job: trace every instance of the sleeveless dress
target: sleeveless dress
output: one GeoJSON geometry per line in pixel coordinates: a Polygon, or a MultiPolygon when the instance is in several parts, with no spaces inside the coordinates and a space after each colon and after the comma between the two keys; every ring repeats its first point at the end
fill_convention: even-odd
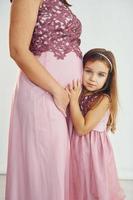
{"type": "MultiPolygon", "coordinates": [[[[6,187],[5,200],[69,200],[69,190],[69,161],[70,147],[69,124],[71,127],[70,119],[65,118],[63,114],[59,111],[55,105],[51,94],[39,87],[28,79],[26,75],[20,70],[13,96],[11,111],[9,134],[8,155],[6,187]]],[[[60,84],[64,87],[74,79],[79,79],[82,75],[82,55],[79,46],[80,45],[81,23],[68,7],[59,0],[44,0],[38,10],[38,15],[31,42],[29,49],[35,56],[38,60],[60,84]]]]}
{"type": "MultiPolygon", "coordinates": [[[[94,129],[86,135],[81,137],[77,135],[76,131],[74,129],[71,138],[71,145],[70,174],[70,200],[124,200],[125,196],[120,186],[118,179],[112,147],[109,138],[107,128],[107,124],[110,113],[108,109],[104,116],[94,129]]],[[[94,94],[87,96],[82,96],[80,99],[80,108],[82,112],[83,116],[85,116],[89,110],[91,105],[99,98],[100,94],[94,94]]]]}

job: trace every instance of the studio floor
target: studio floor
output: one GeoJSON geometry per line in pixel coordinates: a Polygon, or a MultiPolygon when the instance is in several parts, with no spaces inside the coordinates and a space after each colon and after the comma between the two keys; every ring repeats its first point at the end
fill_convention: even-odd
{"type": "MultiPolygon", "coordinates": [[[[130,180],[121,180],[120,183],[121,181],[121,185],[125,192],[126,196],[126,200],[133,200],[133,179],[132,181],[130,180]]],[[[5,190],[6,176],[4,175],[0,175],[0,200],[5,200],[4,196],[5,194],[5,190]]]]}

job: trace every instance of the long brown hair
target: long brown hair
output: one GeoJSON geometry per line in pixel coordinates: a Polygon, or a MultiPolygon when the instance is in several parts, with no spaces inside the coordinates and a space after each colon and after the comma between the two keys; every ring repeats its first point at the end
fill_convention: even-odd
{"type": "Polygon", "coordinates": [[[96,92],[101,92],[104,94],[108,95],[110,99],[111,103],[110,108],[110,115],[108,123],[108,125],[113,133],[114,131],[115,133],[116,125],[116,118],[118,107],[118,99],[117,82],[117,76],[116,63],[115,58],[112,52],[102,48],[96,48],[92,49],[85,54],[83,58],[83,66],[85,66],[85,65],[88,61],[92,61],[93,62],[97,60],[101,61],[105,63],[109,69],[109,73],[106,81],[103,87],[103,88],[96,92]]]}
{"type": "Polygon", "coordinates": [[[59,0],[62,2],[67,6],[72,6],[66,1],[68,0],[59,0]]]}
{"type": "MultiPolygon", "coordinates": [[[[62,2],[67,6],[72,6],[66,1],[68,0],[59,0],[62,2]]],[[[9,1],[12,2],[12,0],[9,1]]]]}

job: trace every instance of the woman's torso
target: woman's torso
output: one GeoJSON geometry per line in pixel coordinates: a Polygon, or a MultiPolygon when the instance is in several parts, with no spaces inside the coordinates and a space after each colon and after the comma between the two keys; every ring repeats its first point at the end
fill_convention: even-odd
{"type": "Polygon", "coordinates": [[[53,52],[57,59],[64,59],[65,56],[70,52],[75,52],[78,57],[82,58],[82,54],[80,48],[79,49],[80,42],[81,28],[81,24],[79,20],[66,5],[59,0],[43,0],[43,1],[39,9],[37,19],[32,38],[30,46],[30,50],[32,51],[34,55],[41,55],[42,52],[44,52],[48,51],[53,52]]]}
{"type": "MultiPolygon", "coordinates": [[[[48,71],[54,78],[57,81],[64,87],[74,79],[80,79],[82,76],[82,54],[79,46],[80,44],[81,27],[81,23],[68,7],[67,7],[59,0],[43,0],[43,1],[39,9],[37,19],[33,33],[29,49],[35,56],[38,60],[48,71]]],[[[43,93],[43,90],[29,80],[21,70],[19,81],[19,86],[21,86],[21,80],[25,85],[25,89],[28,88],[34,90],[36,94],[39,92],[43,93]]]]}

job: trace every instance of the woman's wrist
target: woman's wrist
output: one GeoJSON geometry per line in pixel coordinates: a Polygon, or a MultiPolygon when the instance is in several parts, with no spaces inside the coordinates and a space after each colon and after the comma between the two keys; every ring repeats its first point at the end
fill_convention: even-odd
{"type": "Polygon", "coordinates": [[[64,89],[62,86],[57,83],[56,85],[55,83],[53,87],[51,87],[50,93],[53,95],[51,96],[55,96],[59,95],[60,91],[64,89]]]}

